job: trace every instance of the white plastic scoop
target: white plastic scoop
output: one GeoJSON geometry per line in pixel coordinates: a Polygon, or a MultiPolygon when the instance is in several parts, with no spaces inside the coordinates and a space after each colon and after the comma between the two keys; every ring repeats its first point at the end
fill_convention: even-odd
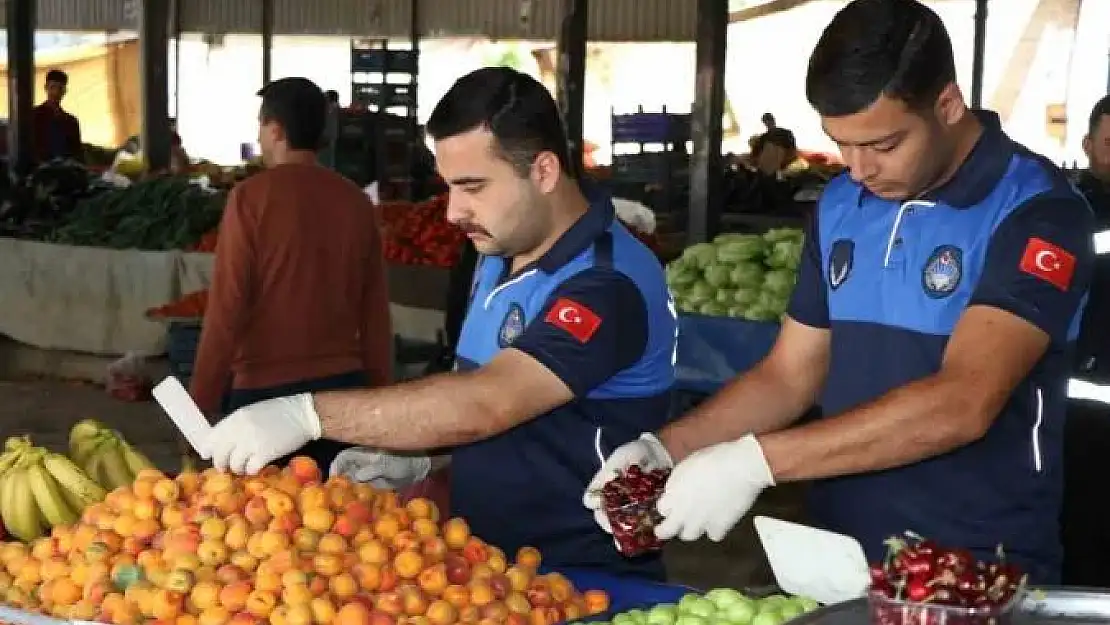
{"type": "Polygon", "coordinates": [[[865,596],[870,581],[866,557],[860,544],[853,538],[832,532],[769,517],[759,516],[754,518],[754,526],[762,543],[778,585],[786,593],[808,597],[824,605],[839,603],[865,596]]]}
{"type": "Polygon", "coordinates": [[[169,376],[153,388],[152,395],[198,454],[204,458],[208,435],[212,427],[199,408],[178,379],[173,376],[169,376]]]}

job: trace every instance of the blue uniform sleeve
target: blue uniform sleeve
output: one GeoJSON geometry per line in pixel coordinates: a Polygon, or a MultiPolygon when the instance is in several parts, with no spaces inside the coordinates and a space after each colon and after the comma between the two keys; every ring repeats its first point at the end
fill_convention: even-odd
{"type": "Polygon", "coordinates": [[[1061,193],[1052,192],[1031,199],[1011,213],[998,225],[989,243],[982,275],[969,304],[990,306],[1010,312],[1036,326],[1049,335],[1053,344],[1059,347],[1074,339],[1078,328],[1077,320],[1088,290],[1094,264],[1094,217],[1087,203],[1073,192],[1061,193]]]}
{"type": "Polygon", "coordinates": [[[830,324],[822,257],[818,235],[818,217],[816,211],[806,231],[795,289],[792,294],[787,313],[793,320],[814,328],[828,328],[830,324]]]}
{"type": "Polygon", "coordinates": [[[648,339],[648,315],[644,297],[631,278],[611,269],[591,268],[577,274],[561,284],[549,298],[537,317],[532,319],[522,335],[513,343],[512,347],[532,356],[563,381],[577,397],[582,397],[639,360],[645,351],[648,339]]]}

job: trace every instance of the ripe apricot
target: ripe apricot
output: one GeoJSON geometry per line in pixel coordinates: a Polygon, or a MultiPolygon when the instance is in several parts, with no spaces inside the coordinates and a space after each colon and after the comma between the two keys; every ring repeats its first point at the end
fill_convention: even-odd
{"type": "Polygon", "coordinates": [[[443,526],[443,537],[449,548],[457,550],[462,550],[467,544],[470,538],[470,529],[466,521],[460,518],[452,518],[445,522],[443,526]]]}
{"type": "Polygon", "coordinates": [[[413,551],[402,551],[395,556],[393,560],[393,568],[396,572],[398,576],[404,579],[415,579],[424,568],[424,561],[423,557],[420,553],[413,551]]]}
{"type": "Polygon", "coordinates": [[[273,592],[260,590],[256,589],[248,596],[244,607],[248,613],[261,619],[266,619],[277,605],[277,597],[273,592]]]}
{"type": "Polygon", "coordinates": [[[426,615],[429,621],[433,625],[451,625],[456,622],[458,616],[458,612],[457,608],[447,601],[442,599],[431,602],[428,607],[426,615]]]}
{"type": "Polygon", "coordinates": [[[415,520],[420,519],[427,519],[434,522],[438,521],[439,515],[438,509],[434,502],[426,498],[419,497],[409,500],[405,505],[405,509],[411,519],[415,520]]]}
{"type": "Polygon", "coordinates": [[[320,537],[317,547],[318,553],[339,554],[343,554],[348,552],[348,543],[345,537],[332,533],[327,533],[320,537]]]}
{"type": "Polygon", "coordinates": [[[610,604],[610,599],[607,593],[601,590],[588,590],[583,595],[584,606],[587,614],[592,615],[603,613],[609,610],[610,604]]]}
{"type": "Polygon", "coordinates": [[[318,553],[313,559],[313,567],[316,573],[329,577],[339,574],[344,569],[344,561],[342,556],[336,554],[324,553],[318,553]]]}
{"type": "Polygon", "coordinates": [[[313,619],[313,615],[309,603],[290,606],[286,618],[288,625],[312,625],[313,619]]]}
{"type": "Polygon", "coordinates": [[[329,508],[323,507],[305,508],[302,515],[303,526],[308,529],[322,534],[330,532],[335,522],[335,515],[329,508]]]}
{"type": "Polygon", "coordinates": [[[360,588],[359,582],[349,573],[340,573],[329,580],[329,589],[333,597],[340,600],[345,600],[349,599],[357,594],[360,588]]]}
{"type": "Polygon", "coordinates": [[[283,603],[290,606],[297,605],[308,605],[314,597],[307,585],[293,585],[287,586],[282,590],[281,598],[283,603]]]}
{"type": "Polygon", "coordinates": [[[390,541],[401,531],[402,527],[399,519],[394,513],[386,513],[379,516],[374,523],[374,532],[381,540],[390,541]]]}
{"type": "Polygon", "coordinates": [[[418,574],[417,581],[421,589],[430,596],[440,596],[449,584],[446,572],[446,568],[443,563],[439,563],[424,569],[418,574]]]}
{"type": "Polygon", "coordinates": [[[296,456],[290,460],[287,466],[289,471],[298,481],[302,485],[320,481],[322,476],[321,471],[314,459],[306,456],[296,456]]]}
{"type": "Polygon", "coordinates": [[[243,609],[250,594],[253,590],[250,583],[245,581],[239,581],[226,585],[220,590],[219,597],[219,604],[231,612],[236,612],[243,609]]]}
{"type": "Polygon", "coordinates": [[[329,599],[322,597],[318,597],[311,600],[310,607],[315,625],[329,625],[334,622],[336,615],[336,610],[334,605],[329,599]]]}
{"type": "Polygon", "coordinates": [[[496,598],[492,589],[489,585],[481,581],[476,580],[471,582],[469,587],[470,591],[470,604],[476,606],[481,607],[493,602],[496,598]]]}
{"type": "Polygon", "coordinates": [[[535,547],[525,546],[519,549],[516,556],[516,565],[522,567],[529,569],[534,572],[539,569],[542,558],[540,553],[535,547]]]}
{"type": "Polygon", "coordinates": [[[169,504],[177,501],[181,493],[181,486],[175,481],[164,477],[154,482],[151,494],[154,499],[163,504],[169,504]]]}
{"type": "Polygon", "coordinates": [[[361,602],[351,601],[344,604],[335,614],[332,623],[335,625],[371,625],[371,610],[361,602]]]}

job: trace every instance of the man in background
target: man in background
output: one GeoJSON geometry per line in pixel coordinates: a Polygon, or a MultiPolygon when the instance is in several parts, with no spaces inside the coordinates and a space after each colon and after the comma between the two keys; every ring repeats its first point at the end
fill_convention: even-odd
{"type": "Polygon", "coordinates": [[[1092,111],[1083,147],[1089,161],[1088,169],[1081,173],[1077,185],[1086,197],[1095,215],[1096,252],[1103,252],[1096,257],[1087,308],[1076,347],[1076,376],[1081,383],[1074,385],[1080,392],[1069,398],[1065,435],[1065,484],[1062,517],[1064,556],[1063,582],[1070,585],[1110,586],[1110,563],[1097,556],[1110,548],[1110,506],[1102,495],[1107,458],[1110,453],[1110,407],[1107,403],[1106,385],[1110,384],[1110,255],[1106,255],[1107,235],[1096,234],[1110,231],[1110,95],[1097,102],[1092,111]]]}
{"type": "Polygon", "coordinates": [[[335,163],[339,118],[341,110],[338,93],[334,90],[329,90],[324,93],[327,101],[327,109],[325,127],[318,156],[320,164],[329,168],[335,168],[335,163]]]}
{"type": "Polygon", "coordinates": [[[45,82],[46,100],[34,109],[33,121],[36,159],[39,163],[58,158],[66,158],[83,161],[83,153],[79,121],[75,117],[62,109],[61,103],[67,92],[68,82],[68,75],[61,70],[53,69],[47,73],[45,82]]]}
{"type": "MultiPolygon", "coordinates": [[[[376,209],[355,184],[316,163],[328,107],[326,97],[316,85],[305,78],[287,78],[270,83],[261,90],[259,142],[266,170],[240,183],[231,192],[219,230],[216,263],[190,392],[206,413],[227,412],[268,398],[306,392],[383,385],[391,381],[391,333],[379,220],[376,209]]],[[[343,445],[320,439],[295,452],[313,457],[326,470],[343,445]]]]}

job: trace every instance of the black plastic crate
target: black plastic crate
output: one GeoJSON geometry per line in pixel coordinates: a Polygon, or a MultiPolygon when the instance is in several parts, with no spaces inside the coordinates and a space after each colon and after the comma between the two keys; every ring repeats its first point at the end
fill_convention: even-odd
{"type": "Polygon", "coordinates": [[[414,74],[418,73],[419,55],[418,50],[395,50],[379,48],[363,49],[356,48],[352,49],[351,72],[381,73],[385,72],[394,73],[414,74]]]}

